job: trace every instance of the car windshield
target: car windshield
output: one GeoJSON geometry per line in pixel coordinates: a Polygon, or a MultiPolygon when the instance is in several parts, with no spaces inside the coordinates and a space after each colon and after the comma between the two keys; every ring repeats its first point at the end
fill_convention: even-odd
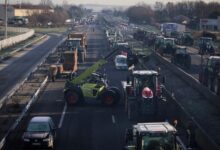
{"type": "Polygon", "coordinates": [[[30,123],[28,126],[27,131],[30,132],[46,132],[50,131],[49,123],[43,122],[32,122],[34,123],[30,123]]]}
{"type": "Polygon", "coordinates": [[[174,145],[174,138],[173,134],[169,133],[167,134],[161,133],[159,134],[155,134],[151,135],[151,134],[148,135],[143,137],[142,142],[143,146],[142,144],[143,150],[171,150],[172,150],[174,145]]]}

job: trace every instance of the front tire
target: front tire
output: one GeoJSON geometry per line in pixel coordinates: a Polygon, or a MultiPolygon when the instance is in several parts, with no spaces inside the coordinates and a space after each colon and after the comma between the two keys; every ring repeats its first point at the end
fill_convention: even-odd
{"type": "Polygon", "coordinates": [[[75,91],[68,91],[65,96],[65,98],[66,102],[70,105],[74,105],[78,104],[80,100],[80,96],[79,93],[78,93],[75,91]]]}
{"type": "Polygon", "coordinates": [[[112,106],[118,102],[118,100],[116,94],[113,90],[108,90],[104,92],[101,97],[102,103],[106,106],[112,106]]]}

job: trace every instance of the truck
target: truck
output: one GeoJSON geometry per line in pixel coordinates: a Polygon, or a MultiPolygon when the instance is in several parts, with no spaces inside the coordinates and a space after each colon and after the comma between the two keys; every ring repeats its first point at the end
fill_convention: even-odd
{"type": "Polygon", "coordinates": [[[182,141],[177,135],[177,131],[175,127],[169,123],[167,122],[150,122],[148,123],[139,123],[135,124],[132,128],[127,129],[125,135],[125,144],[124,150],[187,150],[186,146],[184,145],[182,141]]]}
{"type": "Polygon", "coordinates": [[[67,104],[72,105],[82,104],[86,99],[92,100],[96,100],[100,101],[106,106],[112,106],[118,103],[120,99],[121,95],[120,91],[117,87],[109,86],[108,81],[105,74],[100,72],[98,72],[107,61],[105,59],[101,59],[83,72],[78,76],[71,80],[67,80],[67,81],[64,88],[64,99],[66,100],[67,104]]]}
{"type": "Polygon", "coordinates": [[[199,74],[199,79],[200,83],[204,85],[219,96],[220,96],[220,56],[209,56],[209,57],[206,64],[202,66],[202,68],[199,74]]]}
{"type": "Polygon", "coordinates": [[[78,61],[83,63],[85,61],[87,48],[87,34],[85,33],[70,33],[69,32],[68,37],[66,41],[66,45],[69,47],[72,47],[77,48],[78,52],[78,61]]]}
{"type": "Polygon", "coordinates": [[[52,81],[55,81],[56,78],[72,78],[72,75],[74,75],[78,68],[78,51],[77,49],[73,47],[70,47],[66,46],[64,43],[59,46],[58,47],[58,51],[59,59],[56,64],[51,64],[50,68],[49,69],[49,76],[51,77],[52,81]]]}
{"type": "Polygon", "coordinates": [[[185,25],[180,24],[176,23],[164,23],[162,24],[161,25],[161,32],[164,36],[169,37],[171,37],[172,32],[185,32],[186,30],[186,29],[185,25]]]}

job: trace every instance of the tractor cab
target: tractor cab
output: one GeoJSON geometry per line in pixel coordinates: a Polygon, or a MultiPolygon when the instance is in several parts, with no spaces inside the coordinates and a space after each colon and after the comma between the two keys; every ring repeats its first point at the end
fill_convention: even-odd
{"type": "Polygon", "coordinates": [[[157,79],[158,73],[156,71],[150,70],[136,70],[134,71],[133,72],[131,78],[131,82],[134,92],[134,96],[142,96],[151,97],[154,95],[152,95],[155,88],[155,85],[157,85],[157,79]],[[147,88],[151,91],[153,91],[147,94],[149,95],[146,95],[147,93],[144,94],[144,91],[142,91],[146,88],[147,88]]]}
{"type": "Polygon", "coordinates": [[[174,126],[173,126],[167,122],[157,122],[155,123],[139,123],[135,125],[134,125],[132,129],[127,129],[126,132],[125,137],[125,141],[126,145],[124,149],[127,150],[156,150],[160,149],[161,150],[175,150],[179,149],[176,143],[176,132],[177,132],[174,126]]]}

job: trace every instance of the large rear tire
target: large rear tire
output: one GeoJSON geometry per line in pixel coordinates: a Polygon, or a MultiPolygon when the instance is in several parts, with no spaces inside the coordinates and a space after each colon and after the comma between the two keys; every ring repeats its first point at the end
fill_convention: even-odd
{"type": "Polygon", "coordinates": [[[78,92],[74,91],[68,91],[65,96],[65,98],[66,102],[70,105],[75,105],[79,103],[80,99],[80,94],[78,92]]]}
{"type": "Polygon", "coordinates": [[[106,106],[112,106],[118,102],[118,100],[116,94],[113,90],[108,90],[104,92],[101,97],[102,103],[106,106]]]}

